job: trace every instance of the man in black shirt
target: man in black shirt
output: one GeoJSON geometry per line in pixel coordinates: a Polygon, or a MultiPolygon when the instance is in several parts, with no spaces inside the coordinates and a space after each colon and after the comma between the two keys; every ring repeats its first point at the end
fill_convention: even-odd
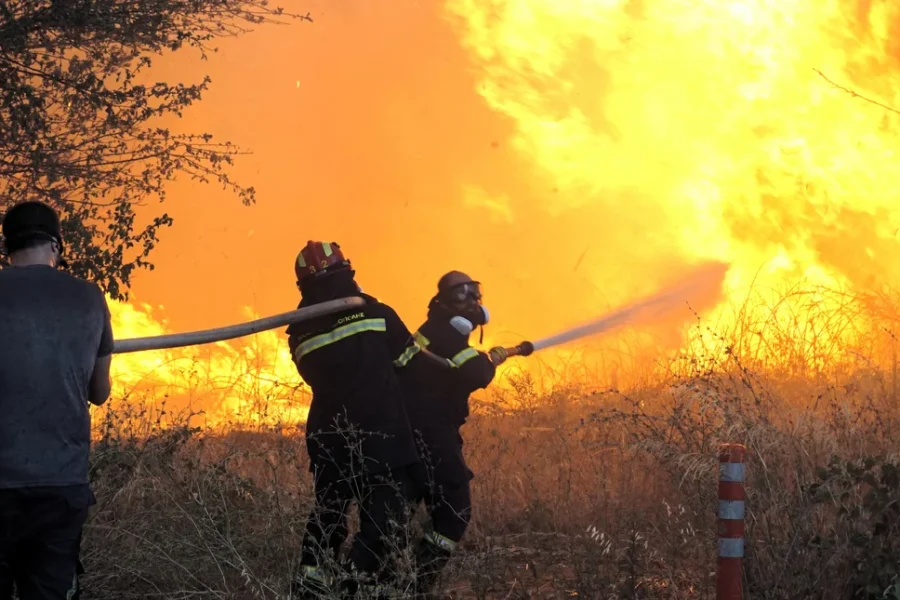
{"type": "Polygon", "coordinates": [[[77,588],[78,549],[81,532],[94,497],[89,486],[88,467],[90,440],[89,402],[99,406],[109,398],[113,336],[107,302],[99,287],[57,269],[62,264],[63,244],[58,216],[52,208],[40,202],[26,202],[11,207],[2,222],[3,243],[11,266],[0,270],[0,473],[0,565],[0,591],[10,588],[13,580],[21,600],[66,600],[77,588]]]}

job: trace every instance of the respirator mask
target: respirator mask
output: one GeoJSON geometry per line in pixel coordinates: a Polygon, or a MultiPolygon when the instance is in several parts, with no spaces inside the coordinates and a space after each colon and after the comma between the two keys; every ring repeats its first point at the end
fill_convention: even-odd
{"type": "Polygon", "coordinates": [[[480,284],[476,282],[468,282],[452,287],[447,293],[444,302],[455,314],[450,320],[451,326],[462,335],[468,336],[477,327],[482,327],[489,322],[489,311],[481,304],[482,298],[480,284]]]}

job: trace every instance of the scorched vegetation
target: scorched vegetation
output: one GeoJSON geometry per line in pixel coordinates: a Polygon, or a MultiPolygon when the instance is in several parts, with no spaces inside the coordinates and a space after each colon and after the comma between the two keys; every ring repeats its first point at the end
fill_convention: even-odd
{"type": "MultiPolygon", "coordinates": [[[[550,392],[540,392],[533,375],[513,377],[487,395],[464,430],[467,454],[474,470],[475,520],[441,587],[449,596],[472,598],[713,598],[715,585],[717,444],[738,441],[748,446],[748,505],[745,571],[747,598],[800,599],[899,598],[900,473],[897,456],[898,384],[893,332],[900,323],[896,299],[855,297],[832,309],[836,304],[812,302],[792,319],[742,320],[726,333],[711,334],[702,321],[694,329],[693,350],[673,359],[655,381],[627,390],[597,388],[586,382],[562,381],[550,392]],[[843,335],[851,319],[879,324],[843,335]],[[759,340],[767,340],[769,351],[762,353],[759,340]],[[793,336],[782,327],[792,321],[793,336]]],[[[309,507],[311,483],[300,429],[236,426],[225,435],[192,426],[188,413],[168,413],[162,400],[141,402],[133,398],[96,417],[97,437],[91,472],[99,500],[88,525],[84,548],[86,598],[284,598],[309,507]]]]}

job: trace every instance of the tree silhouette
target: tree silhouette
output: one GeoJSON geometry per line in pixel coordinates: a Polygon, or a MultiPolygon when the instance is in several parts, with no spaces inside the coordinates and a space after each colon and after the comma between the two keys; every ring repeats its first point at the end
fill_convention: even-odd
{"type": "Polygon", "coordinates": [[[148,201],[165,199],[165,184],[178,176],[222,184],[248,205],[255,201],[253,188],[240,185],[229,177],[228,169],[241,150],[233,144],[214,140],[210,134],[176,134],[158,126],[160,116],[177,115],[200,98],[210,83],[208,76],[198,83],[145,83],[152,57],[192,47],[205,58],[217,39],[239,35],[258,25],[284,23],[289,19],[311,20],[308,15],[289,14],[261,0],[0,0],[0,210],[23,199],[42,199],[60,210],[72,273],[96,281],[114,298],[125,299],[134,269],[154,267],[148,260],[160,229],[173,223],[164,212],[145,225],[136,224],[135,207],[148,201]]]}

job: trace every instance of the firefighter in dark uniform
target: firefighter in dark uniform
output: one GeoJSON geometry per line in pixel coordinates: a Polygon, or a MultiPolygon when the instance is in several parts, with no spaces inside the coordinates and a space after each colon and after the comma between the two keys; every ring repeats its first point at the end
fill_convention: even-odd
{"type": "Polygon", "coordinates": [[[482,303],[480,284],[464,273],[453,271],[440,278],[437,295],[429,302],[427,319],[414,335],[415,342],[395,361],[405,393],[409,417],[417,438],[424,476],[417,479],[426,481],[419,489],[418,500],[426,502],[432,525],[416,550],[417,572],[416,576],[418,597],[426,597],[467,529],[471,515],[470,483],[474,476],[463,456],[463,441],[459,431],[469,415],[468,401],[470,394],[489,385],[495,376],[495,368],[507,359],[505,348],[494,348],[487,354],[470,347],[469,337],[475,328],[487,324],[490,315],[482,303]]]}
{"type": "Polygon", "coordinates": [[[349,597],[361,591],[367,598],[381,595],[375,589],[389,582],[393,545],[384,536],[406,525],[415,500],[414,467],[418,460],[415,442],[405,410],[393,362],[407,347],[412,335],[393,309],[361,291],[354,278],[355,273],[336,243],[309,242],[300,252],[294,264],[303,307],[346,297],[361,297],[366,305],[290,326],[287,330],[290,352],[301,376],[313,393],[306,426],[306,442],[314,479],[315,503],[308,520],[301,553],[301,572],[292,587],[292,593],[309,598],[328,593],[334,580],[325,555],[336,557],[348,533],[346,522],[351,503],[358,504],[361,521],[346,560],[341,561],[340,593],[349,597]]]}

